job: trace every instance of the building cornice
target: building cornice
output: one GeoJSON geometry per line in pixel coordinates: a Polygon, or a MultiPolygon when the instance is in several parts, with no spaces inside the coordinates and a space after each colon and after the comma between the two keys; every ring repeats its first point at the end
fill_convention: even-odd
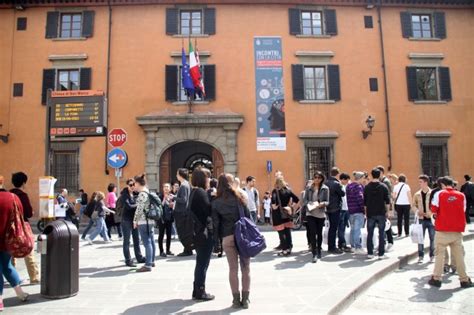
{"type": "MultiPolygon", "coordinates": [[[[298,5],[321,5],[344,6],[358,6],[373,7],[379,0],[192,0],[194,1],[186,0],[78,0],[74,1],[68,0],[0,0],[0,8],[13,8],[22,9],[41,6],[46,7],[70,7],[93,6],[106,6],[109,4],[113,6],[134,5],[160,4],[165,5],[179,5],[192,3],[195,4],[218,5],[252,4],[253,5],[289,5],[293,6],[298,5]]],[[[382,6],[393,7],[417,7],[474,8],[474,0],[380,0],[382,6]]]]}

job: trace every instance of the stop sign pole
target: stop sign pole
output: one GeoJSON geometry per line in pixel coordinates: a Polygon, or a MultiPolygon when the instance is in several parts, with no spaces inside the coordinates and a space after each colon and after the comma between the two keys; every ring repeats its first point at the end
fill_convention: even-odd
{"type": "MultiPolygon", "coordinates": [[[[109,132],[108,137],[108,141],[112,147],[116,147],[114,148],[121,147],[127,140],[127,132],[122,128],[114,128],[109,132]]],[[[120,168],[115,168],[115,174],[117,181],[117,190],[120,194],[120,177],[122,177],[122,169],[120,168]]]]}

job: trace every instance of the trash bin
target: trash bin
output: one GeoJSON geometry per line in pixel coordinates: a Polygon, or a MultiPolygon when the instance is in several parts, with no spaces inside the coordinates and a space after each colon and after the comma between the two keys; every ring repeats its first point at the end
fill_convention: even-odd
{"type": "Polygon", "coordinates": [[[38,250],[41,254],[41,295],[46,298],[55,299],[65,298],[73,296],[78,293],[79,283],[79,236],[77,228],[73,223],[63,220],[56,220],[47,225],[43,232],[38,238],[38,250]]]}

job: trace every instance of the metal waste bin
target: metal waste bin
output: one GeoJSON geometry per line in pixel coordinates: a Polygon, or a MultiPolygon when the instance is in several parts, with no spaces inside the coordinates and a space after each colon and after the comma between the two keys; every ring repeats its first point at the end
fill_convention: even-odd
{"type": "Polygon", "coordinates": [[[78,231],[75,225],[68,221],[62,220],[56,220],[47,225],[43,232],[38,238],[38,250],[41,254],[41,295],[46,298],[55,299],[65,298],[73,296],[78,293],[79,285],[79,236],[78,231]]]}

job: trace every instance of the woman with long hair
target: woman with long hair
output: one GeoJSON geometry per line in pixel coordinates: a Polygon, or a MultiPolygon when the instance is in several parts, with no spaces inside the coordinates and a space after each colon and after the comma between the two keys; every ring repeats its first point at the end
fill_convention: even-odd
{"type": "Polygon", "coordinates": [[[212,203],[212,215],[214,226],[216,232],[215,239],[222,238],[223,249],[226,254],[229,267],[229,280],[233,298],[232,307],[237,308],[241,307],[248,308],[250,283],[250,258],[241,257],[236,246],[234,236],[235,224],[240,218],[240,209],[241,207],[246,217],[250,218],[250,214],[248,209],[245,205],[245,201],[242,196],[232,187],[233,177],[231,174],[223,174],[218,177],[217,194],[216,198],[212,203]],[[242,301],[240,297],[238,273],[240,259],[240,263],[242,276],[242,301]]]}
{"type": "Polygon", "coordinates": [[[93,214],[92,217],[96,216],[95,221],[96,225],[96,229],[92,233],[86,237],[86,241],[92,246],[94,240],[99,234],[103,237],[104,241],[108,243],[112,241],[108,238],[107,229],[105,222],[105,217],[107,213],[114,213],[114,211],[106,207],[104,201],[105,197],[104,192],[98,191],[95,198],[96,199],[96,203],[94,211],[98,213],[93,214]]]}
{"type": "Polygon", "coordinates": [[[196,248],[196,263],[194,273],[193,293],[192,295],[193,299],[204,301],[214,300],[215,296],[205,292],[205,284],[207,271],[212,254],[214,243],[212,228],[211,205],[206,191],[209,187],[210,173],[207,169],[201,168],[196,168],[192,174],[192,182],[191,180],[192,189],[189,198],[189,207],[206,233],[202,231],[195,231],[199,234],[195,241],[196,248]]]}
{"type": "Polygon", "coordinates": [[[147,220],[146,212],[150,207],[150,198],[146,180],[145,174],[134,176],[135,185],[135,189],[139,194],[136,202],[137,206],[133,220],[134,224],[134,228],[138,228],[139,233],[145,248],[145,257],[146,261],[144,266],[137,270],[137,272],[150,272],[154,266],[155,254],[156,249],[154,239],[154,226],[155,222],[147,220]]]}
{"type": "Polygon", "coordinates": [[[312,262],[316,264],[317,259],[321,259],[322,242],[326,208],[329,202],[329,188],[324,184],[325,178],[324,174],[320,171],[316,171],[313,178],[312,184],[306,189],[305,196],[303,203],[307,210],[306,217],[312,255],[312,262]]]}
{"type": "Polygon", "coordinates": [[[286,256],[290,255],[293,246],[292,242],[291,229],[293,228],[293,224],[291,216],[289,216],[285,210],[285,207],[289,207],[294,203],[298,203],[299,199],[290,189],[282,176],[276,179],[274,188],[272,192],[272,215],[273,229],[278,231],[280,239],[282,251],[277,255],[282,256],[286,256]]]}

